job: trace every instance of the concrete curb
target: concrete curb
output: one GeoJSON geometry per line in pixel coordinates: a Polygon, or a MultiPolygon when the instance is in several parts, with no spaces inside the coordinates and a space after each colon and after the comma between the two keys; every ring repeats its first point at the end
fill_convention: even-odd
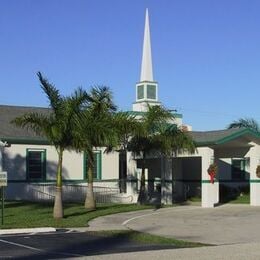
{"type": "Polygon", "coordinates": [[[15,229],[0,229],[0,235],[16,234],[31,233],[35,233],[52,232],[56,232],[56,229],[52,227],[43,227],[39,228],[31,228],[15,229]]]}

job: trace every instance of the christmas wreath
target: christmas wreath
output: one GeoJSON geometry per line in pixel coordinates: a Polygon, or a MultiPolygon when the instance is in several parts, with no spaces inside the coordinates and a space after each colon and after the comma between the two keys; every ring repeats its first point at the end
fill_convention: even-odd
{"type": "MultiPolygon", "coordinates": [[[[210,181],[213,185],[214,183],[214,179],[217,173],[217,167],[216,163],[212,163],[212,165],[211,163],[207,171],[210,176],[210,181]]],[[[259,169],[260,171],[260,168],[259,169]]]]}
{"type": "Polygon", "coordinates": [[[256,174],[259,179],[260,177],[260,165],[258,165],[256,169],[256,174]]]}

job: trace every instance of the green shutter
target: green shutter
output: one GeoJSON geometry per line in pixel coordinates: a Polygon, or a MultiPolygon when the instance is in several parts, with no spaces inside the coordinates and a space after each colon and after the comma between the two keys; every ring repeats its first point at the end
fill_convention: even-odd
{"type": "Polygon", "coordinates": [[[96,153],[97,158],[96,162],[97,160],[97,168],[96,166],[97,172],[97,179],[101,180],[102,178],[102,162],[101,151],[97,152],[99,153],[96,153]]]}
{"type": "MultiPolygon", "coordinates": [[[[101,151],[94,151],[94,164],[93,175],[94,179],[96,179],[101,180],[102,176],[102,164],[101,151]]],[[[83,159],[83,169],[84,179],[86,179],[88,178],[87,169],[88,165],[88,161],[86,152],[84,152],[83,159]]]]}

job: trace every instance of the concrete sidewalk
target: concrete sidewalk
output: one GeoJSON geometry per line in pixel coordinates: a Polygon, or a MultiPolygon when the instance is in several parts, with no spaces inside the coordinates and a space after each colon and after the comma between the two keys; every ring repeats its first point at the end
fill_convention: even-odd
{"type": "Polygon", "coordinates": [[[157,210],[148,210],[135,212],[123,213],[98,218],[90,222],[90,226],[87,230],[131,229],[143,232],[190,241],[217,244],[217,246],[211,246],[195,248],[172,249],[151,251],[133,252],[92,256],[88,256],[88,259],[112,260],[119,259],[145,259],[149,260],[151,259],[202,260],[206,260],[210,259],[215,260],[260,260],[260,225],[259,221],[260,217],[260,207],[252,207],[248,205],[233,205],[229,204],[217,208],[209,209],[204,209],[194,206],[184,206],[168,208],[164,208],[157,210]]]}
{"type": "Polygon", "coordinates": [[[110,215],[99,217],[92,220],[88,223],[90,227],[74,229],[73,230],[97,231],[110,230],[126,230],[130,229],[123,223],[127,220],[137,217],[153,213],[156,210],[152,209],[148,209],[144,210],[136,211],[121,213],[110,215]]]}
{"type": "Polygon", "coordinates": [[[227,245],[206,247],[194,248],[173,249],[150,251],[135,252],[115,254],[110,254],[93,256],[89,256],[86,258],[97,260],[95,259],[105,260],[126,259],[130,260],[141,259],[147,260],[156,259],[160,260],[163,259],[186,260],[210,260],[208,259],[215,260],[260,260],[260,243],[248,243],[250,244],[245,244],[227,245]]]}
{"type": "Polygon", "coordinates": [[[43,233],[56,232],[56,229],[52,227],[40,227],[38,228],[27,228],[11,229],[0,229],[0,235],[19,234],[32,233],[43,233]]]}
{"type": "Polygon", "coordinates": [[[183,206],[168,208],[164,208],[156,210],[148,210],[124,213],[106,216],[95,219],[89,223],[91,227],[84,229],[89,231],[98,230],[119,230],[130,229],[142,232],[189,241],[217,245],[236,244],[260,242],[260,207],[254,207],[247,205],[233,205],[229,204],[215,208],[203,208],[195,206],[183,206]]]}

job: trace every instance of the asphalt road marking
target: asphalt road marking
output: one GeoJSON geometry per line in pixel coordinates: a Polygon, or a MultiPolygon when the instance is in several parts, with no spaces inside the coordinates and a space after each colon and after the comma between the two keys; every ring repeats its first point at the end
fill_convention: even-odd
{"type": "Polygon", "coordinates": [[[13,245],[24,248],[36,251],[44,251],[44,250],[37,248],[32,247],[21,244],[8,241],[0,239],[0,242],[3,242],[4,243],[13,245]]]}
{"type": "MultiPolygon", "coordinates": [[[[126,220],[121,224],[124,226],[125,226],[130,222],[134,220],[148,216],[161,214],[165,212],[172,211],[173,208],[171,208],[171,209],[158,212],[148,213],[142,215],[136,216],[126,220]]],[[[185,211],[196,209],[199,209],[196,207],[193,208],[179,209],[174,210],[174,212],[185,211]]]]}
{"type": "Polygon", "coordinates": [[[83,255],[72,253],[61,252],[49,251],[33,247],[24,245],[19,243],[15,243],[13,242],[1,239],[0,238],[0,242],[1,242],[12,245],[24,248],[35,251],[42,252],[47,252],[53,254],[68,256],[80,257],[84,257],[86,255],[83,255]]]}

